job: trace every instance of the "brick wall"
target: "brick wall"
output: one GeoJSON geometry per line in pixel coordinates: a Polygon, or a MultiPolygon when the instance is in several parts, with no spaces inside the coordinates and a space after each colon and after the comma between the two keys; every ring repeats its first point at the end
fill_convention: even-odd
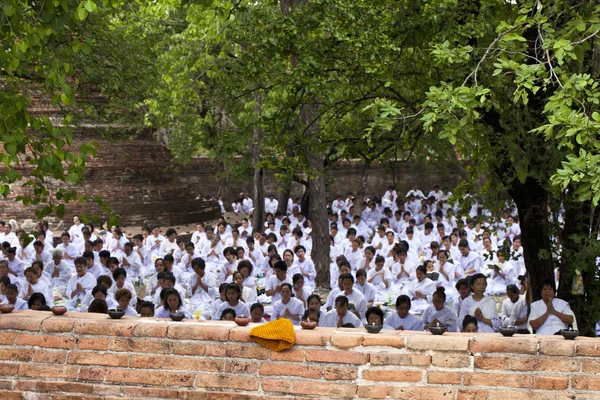
{"type": "Polygon", "coordinates": [[[68,313],[61,318],[42,312],[27,311],[0,315],[0,395],[4,399],[158,398],[213,399],[312,398],[316,397],[337,398],[454,399],[588,399],[600,397],[600,340],[587,338],[568,341],[555,337],[520,336],[505,339],[498,334],[447,334],[442,337],[433,337],[427,333],[404,334],[396,332],[372,335],[361,330],[317,328],[313,331],[296,331],[297,345],[282,353],[272,352],[249,341],[249,327],[238,327],[226,322],[176,322],[129,318],[111,320],[104,316],[68,313]]]}

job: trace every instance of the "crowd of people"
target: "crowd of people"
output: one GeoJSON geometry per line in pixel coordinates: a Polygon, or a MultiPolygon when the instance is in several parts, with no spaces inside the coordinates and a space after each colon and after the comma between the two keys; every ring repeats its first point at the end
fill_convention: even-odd
{"type": "Polygon", "coordinates": [[[288,317],[295,325],[307,318],[325,327],[358,327],[365,323],[383,325],[384,329],[423,330],[434,324],[444,324],[449,331],[496,332],[500,326],[515,326],[521,333],[553,334],[577,323],[568,303],[555,297],[556,281],[544,282],[540,300],[526,306],[527,279],[516,209],[508,206],[500,217],[494,218],[474,202],[468,216],[457,218],[457,206],[448,201],[452,195],[436,186],[426,195],[416,187],[401,197],[391,185],[381,198],[364,196],[361,210],[355,210],[353,194],[339,195],[329,203],[331,292],[323,299],[315,292],[317,271],[310,256],[312,251],[311,222],[303,215],[299,201],[289,201],[286,214],[279,212],[277,200],[271,195],[265,199],[266,222],[262,229],[253,229],[253,200],[245,194],[231,206],[236,214],[246,214],[239,225],[231,226],[222,216],[214,226],[199,224],[189,240],[183,240],[172,227],[162,233],[159,226],[144,226],[139,233],[127,238],[118,227],[98,230],[84,224],[76,217],[68,231],[61,232],[58,246],[46,222],[39,223],[33,233],[34,240],[25,246],[9,223],[0,222],[2,250],[0,265],[0,302],[12,304],[18,309],[48,310],[53,304],[64,304],[70,311],[106,313],[108,309],[119,309],[131,316],[166,318],[173,312],[182,312],[186,318],[231,320],[240,315],[249,316],[254,323],[288,317]],[[506,295],[499,308],[496,298],[506,295]]]}

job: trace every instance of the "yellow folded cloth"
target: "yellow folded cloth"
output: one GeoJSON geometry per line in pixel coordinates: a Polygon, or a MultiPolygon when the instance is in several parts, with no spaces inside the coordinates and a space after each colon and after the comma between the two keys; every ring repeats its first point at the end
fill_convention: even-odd
{"type": "Polygon", "coordinates": [[[294,327],[291,321],[285,318],[280,318],[280,319],[257,326],[250,331],[250,338],[255,342],[271,350],[279,352],[287,349],[291,347],[295,344],[295,336],[294,327]]]}

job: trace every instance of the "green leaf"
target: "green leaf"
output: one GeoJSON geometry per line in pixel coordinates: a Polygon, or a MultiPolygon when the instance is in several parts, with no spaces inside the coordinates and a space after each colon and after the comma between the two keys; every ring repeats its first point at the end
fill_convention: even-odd
{"type": "Polygon", "coordinates": [[[87,9],[83,7],[81,7],[77,9],[77,16],[81,21],[85,20],[89,13],[87,9]]]}

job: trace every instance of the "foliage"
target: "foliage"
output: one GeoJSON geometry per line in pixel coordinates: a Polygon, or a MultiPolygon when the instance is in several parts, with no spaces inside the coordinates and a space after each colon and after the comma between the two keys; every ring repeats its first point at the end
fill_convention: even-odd
{"type": "MultiPolygon", "coordinates": [[[[68,126],[73,117],[69,110],[76,109],[77,67],[74,61],[79,54],[89,54],[93,48],[84,33],[88,16],[99,11],[96,3],[91,0],[78,1],[56,0],[42,2],[25,0],[4,0],[0,12],[0,86],[0,138],[4,151],[1,155],[4,170],[0,177],[0,194],[5,197],[10,193],[10,185],[18,183],[31,189],[31,194],[16,197],[26,206],[31,204],[37,206],[36,217],[41,218],[54,212],[60,217],[64,216],[66,203],[87,198],[78,194],[78,188],[84,178],[86,161],[95,154],[97,144],[93,142],[83,144],[78,148],[73,148],[73,135],[68,126]],[[46,116],[30,111],[35,98],[51,97],[51,105],[65,109],[64,119],[56,123],[46,116]],[[64,183],[56,190],[52,190],[53,180],[64,183]]],[[[118,5],[115,0],[104,0],[103,7],[118,5]]],[[[102,206],[106,206],[99,197],[97,200],[102,206]]]]}

